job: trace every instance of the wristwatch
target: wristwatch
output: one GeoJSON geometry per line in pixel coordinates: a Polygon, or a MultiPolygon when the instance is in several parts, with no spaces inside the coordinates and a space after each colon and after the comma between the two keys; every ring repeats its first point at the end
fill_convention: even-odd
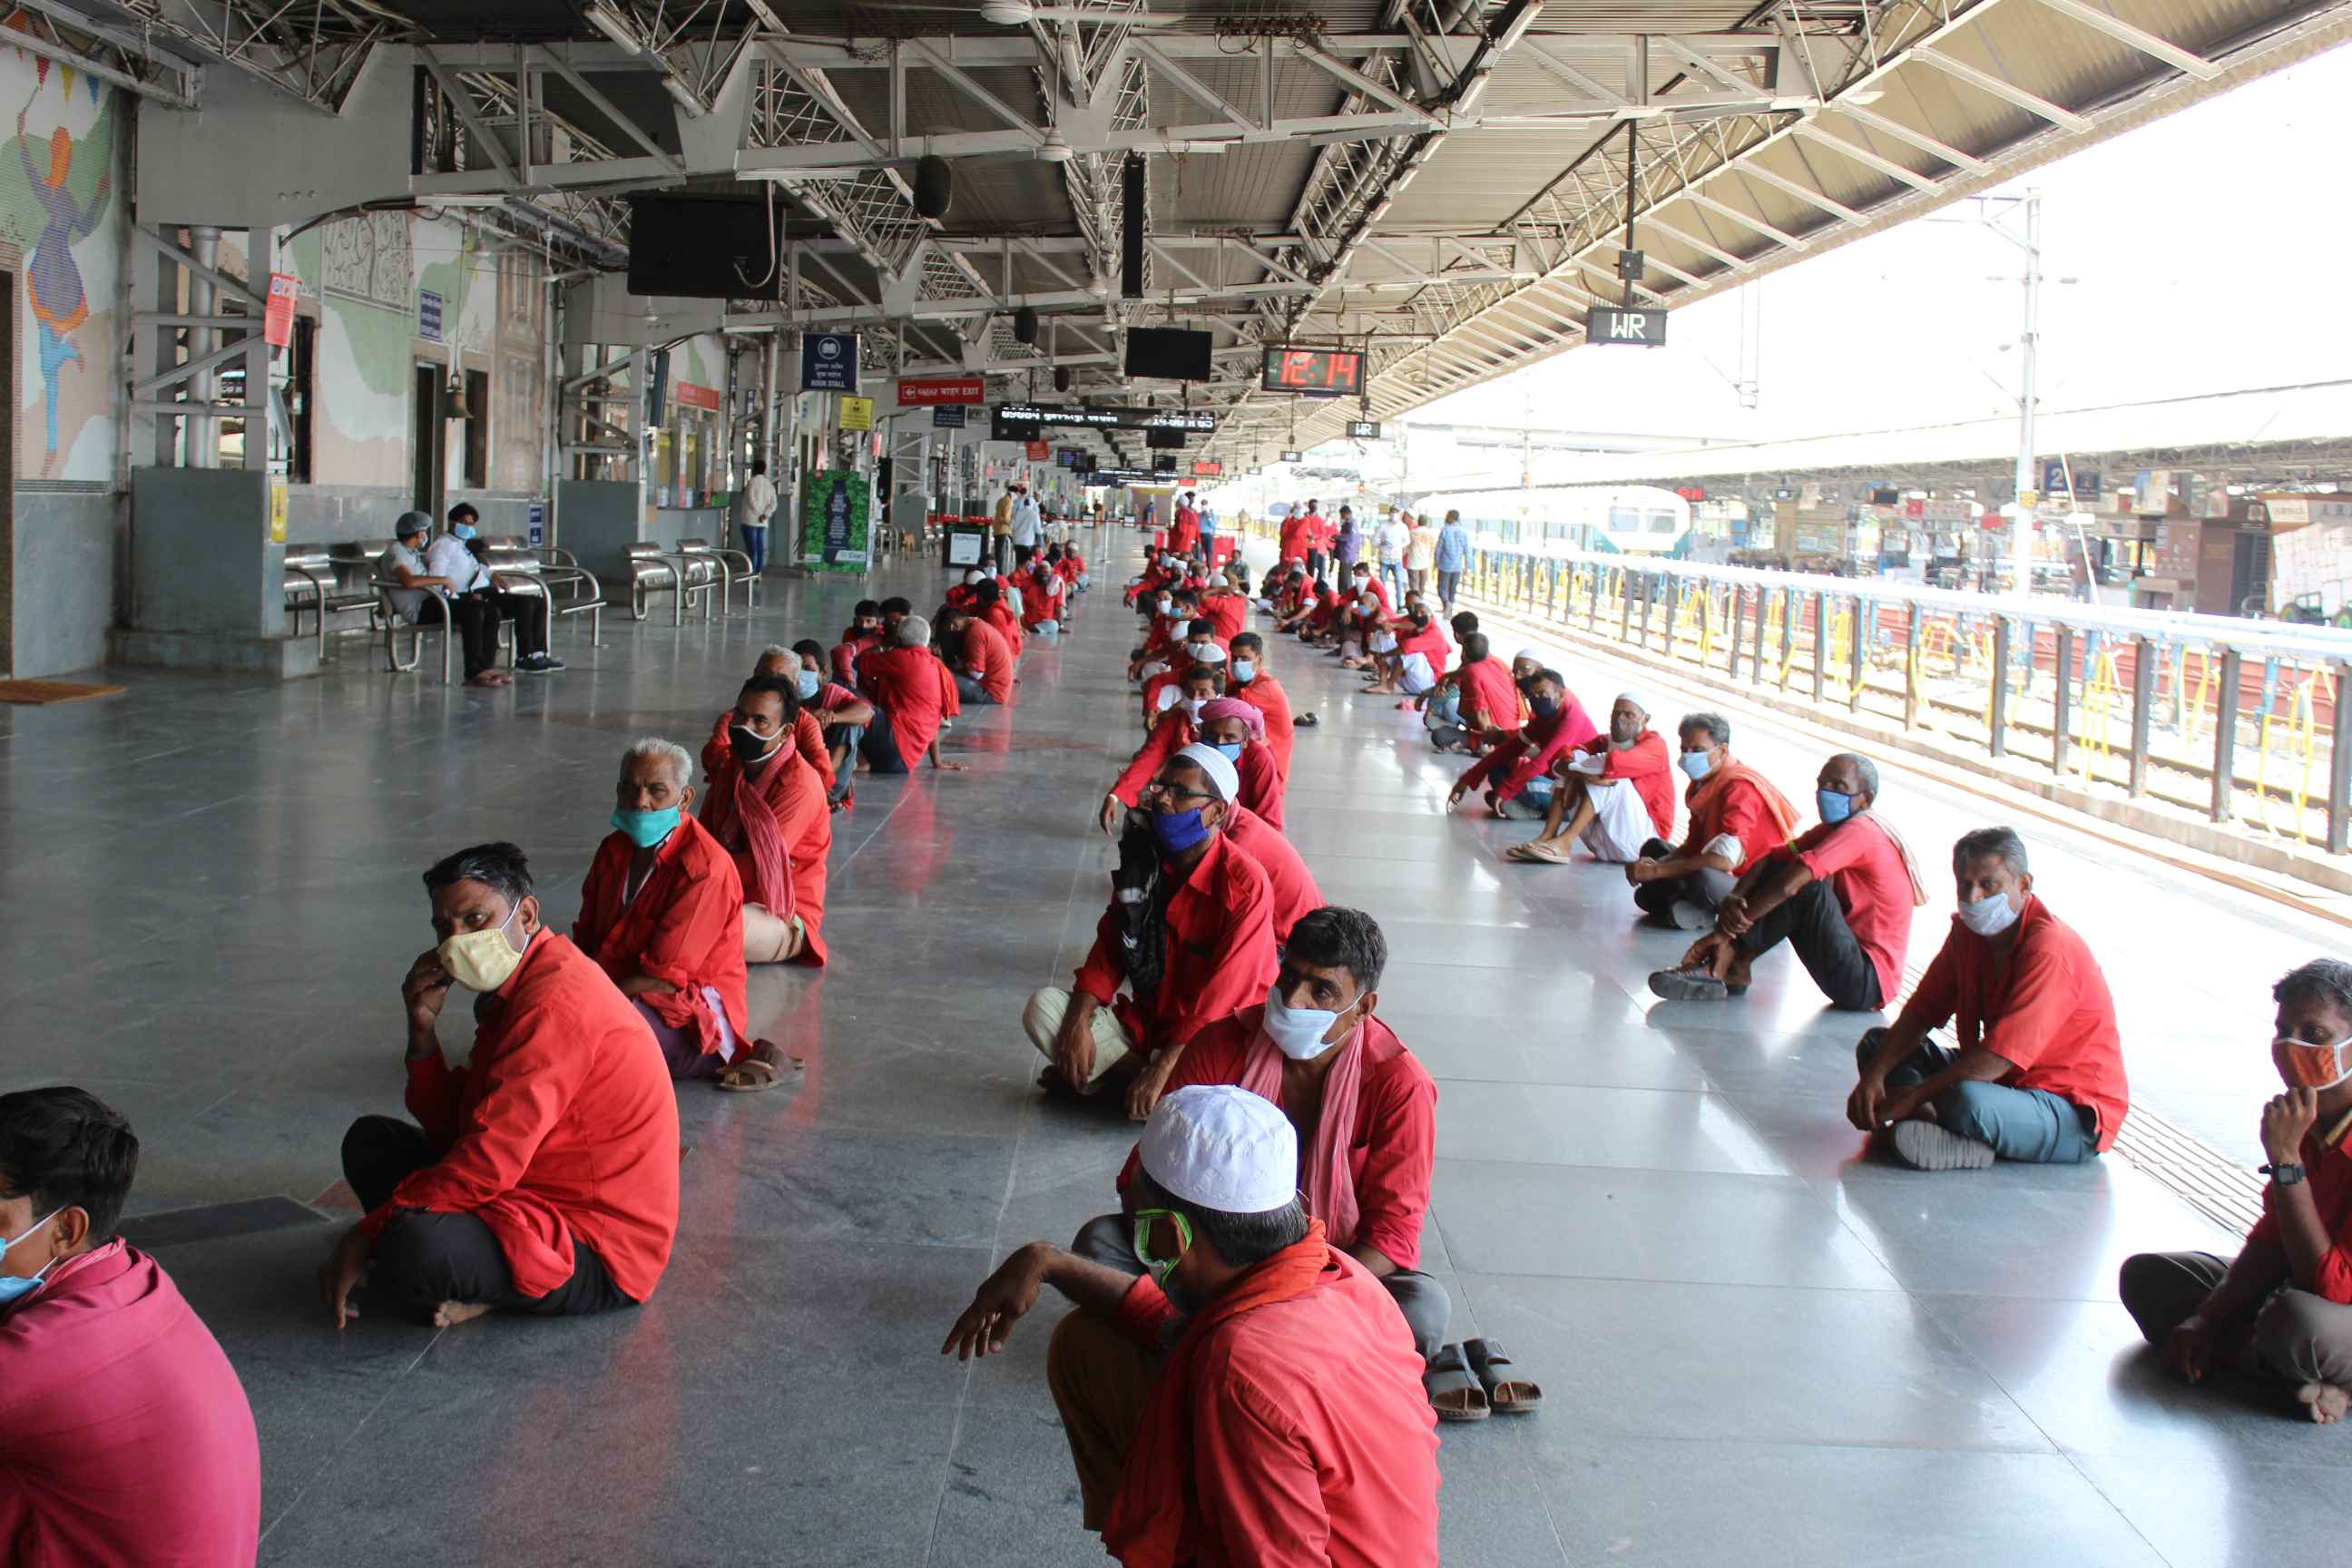
{"type": "Polygon", "coordinates": [[[2288,1187],[2302,1184],[2306,1178],[2306,1167],[2300,1163],[2284,1162],[2274,1163],[2267,1163],[2258,1167],[2260,1173],[2270,1177],[2272,1184],[2282,1187],[2288,1187]]]}

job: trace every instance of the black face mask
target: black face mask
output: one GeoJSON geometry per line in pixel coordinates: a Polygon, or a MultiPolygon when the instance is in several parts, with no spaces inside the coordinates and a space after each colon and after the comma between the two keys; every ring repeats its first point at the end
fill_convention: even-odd
{"type": "Polygon", "coordinates": [[[777,736],[764,737],[743,724],[731,724],[728,731],[731,753],[739,763],[751,764],[764,760],[782,740],[781,730],[777,736]]]}
{"type": "Polygon", "coordinates": [[[1535,717],[1545,719],[1555,717],[1560,710],[1559,699],[1545,696],[1534,696],[1529,699],[1531,711],[1535,717]]]}

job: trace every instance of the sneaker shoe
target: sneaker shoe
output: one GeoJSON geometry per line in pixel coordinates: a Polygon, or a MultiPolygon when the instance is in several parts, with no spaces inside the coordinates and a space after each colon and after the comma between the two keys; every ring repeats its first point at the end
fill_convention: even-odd
{"type": "Polygon", "coordinates": [[[1912,1167],[1926,1172],[1985,1169],[1995,1163],[1994,1149],[1983,1142],[1952,1131],[1933,1121],[1913,1119],[1895,1122],[1889,1140],[1897,1156],[1912,1167]]]}
{"type": "Polygon", "coordinates": [[[542,674],[547,672],[542,656],[534,655],[518,659],[513,668],[520,673],[542,674]]]}
{"type": "Polygon", "coordinates": [[[1685,931],[1700,931],[1711,929],[1716,923],[1715,914],[1704,906],[1689,900],[1675,900],[1672,905],[1671,922],[1675,929],[1685,931]]]}
{"type": "Polygon", "coordinates": [[[1677,1001],[1710,1001],[1725,999],[1729,990],[1723,981],[1699,970],[1671,969],[1653,973],[1647,981],[1652,993],[1664,999],[1677,1001]]]}

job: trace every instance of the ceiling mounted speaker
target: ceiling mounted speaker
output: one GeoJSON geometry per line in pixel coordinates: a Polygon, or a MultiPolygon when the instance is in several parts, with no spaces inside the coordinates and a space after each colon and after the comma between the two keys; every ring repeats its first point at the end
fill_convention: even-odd
{"type": "Polygon", "coordinates": [[[1056,393],[1066,393],[1069,390],[1072,380],[1072,374],[1068,366],[1056,366],[1054,371],[1054,385],[1056,393]]]}
{"type": "Polygon", "coordinates": [[[1038,338],[1040,320],[1038,311],[1033,307],[1024,306],[1017,310],[1013,314],[1013,329],[1015,341],[1024,345],[1034,344],[1038,338]]]}
{"type": "Polygon", "coordinates": [[[927,220],[943,219],[948,214],[952,203],[953,179],[950,166],[946,159],[936,155],[927,155],[919,159],[915,167],[912,195],[912,204],[917,214],[927,220]]]}

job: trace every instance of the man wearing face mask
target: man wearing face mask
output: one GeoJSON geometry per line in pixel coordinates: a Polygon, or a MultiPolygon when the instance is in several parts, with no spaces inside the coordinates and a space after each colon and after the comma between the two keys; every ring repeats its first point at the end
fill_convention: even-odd
{"type": "Polygon", "coordinates": [[[1414,602],[1397,628],[1396,645],[1386,658],[1381,677],[1365,689],[1366,692],[1416,697],[1428,693],[1435,687],[1439,672],[1444,669],[1453,651],[1444,633],[1425,604],[1414,602]]]}
{"type": "Polygon", "coordinates": [[[1048,1283],[1077,1307],[1055,1328],[1047,1372],[1077,1473],[1085,1521],[1112,1557],[1135,1568],[1198,1563],[1328,1564],[1335,1568],[1433,1568],[1438,1559],[1436,1437],[1406,1325],[1378,1280],[1297,1203],[1299,1139],[1284,1114],[1262,1098],[1229,1085],[1197,1084],[1165,1099],[1146,1126],[1134,1164],[1129,1272],[1040,1242],[1020,1248],[983,1284],[942,1347],[965,1358],[998,1352],[1048,1283]]]}
{"type": "Polygon", "coordinates": [[[1265,742],[1263,720],[1255,707],[1227,695],[1204,701],[1194,723],[1200,742],[1220,753],[1234,765],[1240,782],[1236,803],[1247,808],[1277,832],[1285,826],[1285,782],[1265,742]]]}
{"type": "Polygon", "coordinates": [[[813,639],[804,639],[793,647],[800,663],[794,680],[802,714],[814,718],[827,755],[832,780],[829,800],[835,809],[850,809],[854,803],[853,781],[856,760],[856,748],[875,711],[870,704],[850,687],[824,679],[826,660],[824,649],[813,639]]]}
{"type": "MultiPolygon", "coordinates": [[[[1555,785],[1550,771],[1555,761],[1600,733],[1557,670],[1542,669],[1527,679],[1523,688],[1533,715],[1522,728],[1515,727],[1461,776],[1447,796],[1449,809],[1483,784],[1486,803],[1495,816],[1511,819],[1543,818],[1551,806],[1555,785]]],[[[1479,671],[1494,662],[1489,657],[1474,660],[1467,668],[1479,671]]],[[[1497,700],[1478,696],[1482,707],[1497,700]]],[[[1472,699],[1465,697],[1465,713],[1472,699]]]]}
{"type": "Polygon", "coordinates": [[[244,1389],[217,1343],[158,1262],[114,1234],[137,1164],[140,1143],[123,1117],[79,1088],[48,1087],[0,1095],[0,1560],[26,1568],[252,1568],[258,1544],[260,1493],[257,1431],[244,1389]]]}
{"type": "Polygon", "coordinates": [[[1505,852],[1507,858],[1533,863],[1568,864],[1570,845],[1580,841],[1599,862],[1626,864],[1638,858],[1644,845],[1672,834],[1675,814],[1673,770],[1663,738],[1648,728],[1646,703],[1633,692],[1623,692],[1612,703],[1608,735],[1592,737],[1555,760],[1550,771],[1556,782],[1543,830],[1536,838],[1505,852]]]}
{"type": "Polygon", "coordinates": [[[853,689],[857,686],[856,661],[860,656],[881,647],[881,605],[877,601],[864,600],[855,605],[851,624],[845,630],[841,640],[830,652],[834,678],[839,684],[853,689]]]}
{"type": "Polygon", "coordinates": [[[1234,765],[1213,747],[1190,743],[1165,762],[1125,821],[1113,895],[1072,988],[1045,987],[1031,996],[1023,1021],[1030,1038],[1052,1063],[1041,1082],[1089,1094],[1127,1081],[1160,1050],[1192,1038],[1202,1027],[1255,999],[1276,973],[1271,889],[1264,868],[1231,844],[1225,831],[1241,785],[1234,765]]]}
{"type": "Polygon", "coordinates": [[[1678,966],[1649,976],[1652,993],[1666,1000],[1717,1000],[1746,994],[1754,959],[1785,940],[1834,1008],[1875,1012],[1898,992],[1914,910],[1926,902],[1926,890],[1901,836],[1875,813],[1879,782],[1876,765],[1854,753],[1831,757],[1818,774],[1816,796],[1821,824],[1756,859],[1718,909],[1715,929],[1694,943],[1678,966]]]}
{"type": "Polygon", "coordinates": [[[741,888],[741,952],[748,963],[794,962],[822,967],[828,956],[822,928],[832,829],[825,782],[793,744],[798,710],[797,687],[780,678],[757,676],[744,684],[731,715],[724,754],[704,754],[708,786],[698,813],[701,825],[733,861],[741,888]]]}
{"type": "Polygon", "coordinates": [[[1222,674],[1230,658],[1225,648],[1216,641],[1212,624],[1202,617],[1191,622],[1184,630],[1184,640],[1163,660],[1147,664],[1141,668],[1142,683],[1139,692],[1142,720],[1147,728],[1180,700],[1186,671],[1196,667],[1211,667],[1222,674]]]}
{"type": "Polygon", "coordinates": [[[516,668],[527,673],[544,674],[562,670],[567,666],[548,652],[549,602],[543,591],[512,592],[499,589],[490,571],[483,564],[478,512],[470,503],[459,502],[447,512],[446,532],[427,550],[427,570],[448,578],[456,594],[474,595],[490,605],[496,615],[512,623],[517,652],[516,668]]]}
{"type": "Polygon", "coordinates": [[[343,1176],[365,1211],[320,1270],[320,1296],[340,1327],[356,1313],[351,1296],[362,1279],[403,1313],[446,1328],[497,1308],[546,1316],[597,1312],[641,1303],[654,1291],[671,1253],[678,1208],[678,1124],[674,1089],[646,1021],[590,957],[542,923],[524,855],[513,844],[491,843],[451,854],[424,874],[439,944],[415,960],[401,987],[408,1030],[406,1104],[416,1121],[372,1115],[356,1121],[342,1142],[343,1176]],[[437,1040],[437,1023],[453,985],[475,994],[478,1025],[467,1067],[451,1069],[437,1040]]]}
{"type": "Polygon", "coordinates": [[[1259,710],[1266,741],[1281,776],[1287,781],[1295,742],[1295,720],[1286,693],[1267,669],[1265,644],[1258,634],[1245,631],[1236,636],[1232,641],[1225,693],[1259,710]]]}
{"type": "Polygon", "coordinates": [[[1660,837],[1650,840],[1625,871],[1636,904],[1649,921],[1686,931],[1712,928],[1717,909],[1740,876],[1765,849],[1787,842],[1798,827],[1797,810],[1763,775],[1732,757],[1729,721],[1717,713],[1686,714],[1678,727],[1680,771],[1691,781],[1684,795],[1690,823],[1680,848],[1660,837]]]}
{"type": "Polygon", "coordinates": [[[983,706],[1010,704],[1013,692],[1013,656],[993,626],[967,609],[949,609],[943,628],[959,650],[951,673],[960,697],[964,703],[983,706]]]}
{"type": "Polygon", "coordinates": [[[2352,1159],[2344,1147],[2352,1127],[2352,963],[2323,958],[2304,963],[2276,983],[2272,1061],[2285,1089],[2261,1109],[2259,1136],[2264,1153],[2263,1210],[2234,1261],[2202,1252],[2137,1255],[2120,1268],[2119,1298],[2149,1344],[2159,1349],[2170,1369],[2192,1384],[2217,1373],[2283,1382],[2295,1390],[2296,1405],[2316,1424],[2336,1424],[2352,1406],[2352,1159]]]}
{"type": "Polygon", "coordinates": [[[1893,1026],[1867,1031],[1857,1049],[1859,1080],[1848,1101],[1848,1118],[1857,1129],[1883,1137],[1904,1163],[1924,1171],[1986,1168],[2000,1160],[2074,1164],[2111,1148],[2129,1107],[2115,1006],[2099,966],[2082,938],[2034,896],[2024,844],[2011,829],[1993,826],[1963,835],[1952,851],[1958,907],[1948,936],[1893,1026]],[[1958,1048],[1933,1044],[1928,1033],[1954,1022],[1958,1048]]]}
{"type": "MultiPolygon", "coordinates": [[[[1321,1221],[1332,1244],[1345,1250],[1386,1287],[1402,1313],[1424,1361],[1444,1344],[1451,1307],[1443,1285],[1416,1269],[1433,1163],[1435,1086],[1430,1075],[1373,1010],[1388,950],[1376,921],[1357,910],[1323,906],[1302,918],[1292,931],[1276,979],[1258,1003],[1207,1027],[1188,1045],[1164,1055],[1174,1058],[1160,1094],[1203,1084],[1234,1085],[1274,1102],[1294,1125],[1301,1157],[1297,1185],[1310,1217],[1321,1221]]],[[[1139,1158],[1132,1153],[1118,1179],[1123,1211],[1089,1221],[1070,1246],[1078,1256],[1130,1273],[1142,1272],[1130,1248],[1139,1158]]]]}
{"type": "MultiPolygon", "coordinates": [[[[835,770],[822,722],[800,705],[792,721],[792,744],[831,792],[835,783],[835,770]]],[[[755,665],[752,675],[780,679],[798,691],[803,686],[802,673],[822,668],[822,662],[814,666],[805,665],[799,651],[770,644],[755,665]]],[[[715,772],[731,752],[729,733],[736,720],[732,706],[717,713],[712,731],[701,750],[700,760],[706,774],[715,772]]]]}
{"type": "Polygon", "coordinates": [[[1224,695],[1223,665],[1202,662],[1185,668],[1178,684],[1170,689],[1165,707],[1153,717],[1146,739],[1108,792],[1097,814],[1097,822],[1107,836],[1117,836],[1125,813],[1139,805],[1142,794],[1171,756],[1201,739],[1200,719],[1207,704],[1224,695]]]}
{"type": "Polygon", "coordinates": [[[614,831],[601,844],[586,877],[571,939],[594,960],[646,1019],[674,1079],[717,1079],[723,1089],[765,1088],[779,1079],[783,1058],[768,1041],[749,1041],[742,882],[730,856],[688,810],[694,803],[690,759],[682,746],[648,737],[625,752],[611,823],[614,831]],[[754,1069],[740,1058],[758,1058],[763,1066],[754,1069]]]}

